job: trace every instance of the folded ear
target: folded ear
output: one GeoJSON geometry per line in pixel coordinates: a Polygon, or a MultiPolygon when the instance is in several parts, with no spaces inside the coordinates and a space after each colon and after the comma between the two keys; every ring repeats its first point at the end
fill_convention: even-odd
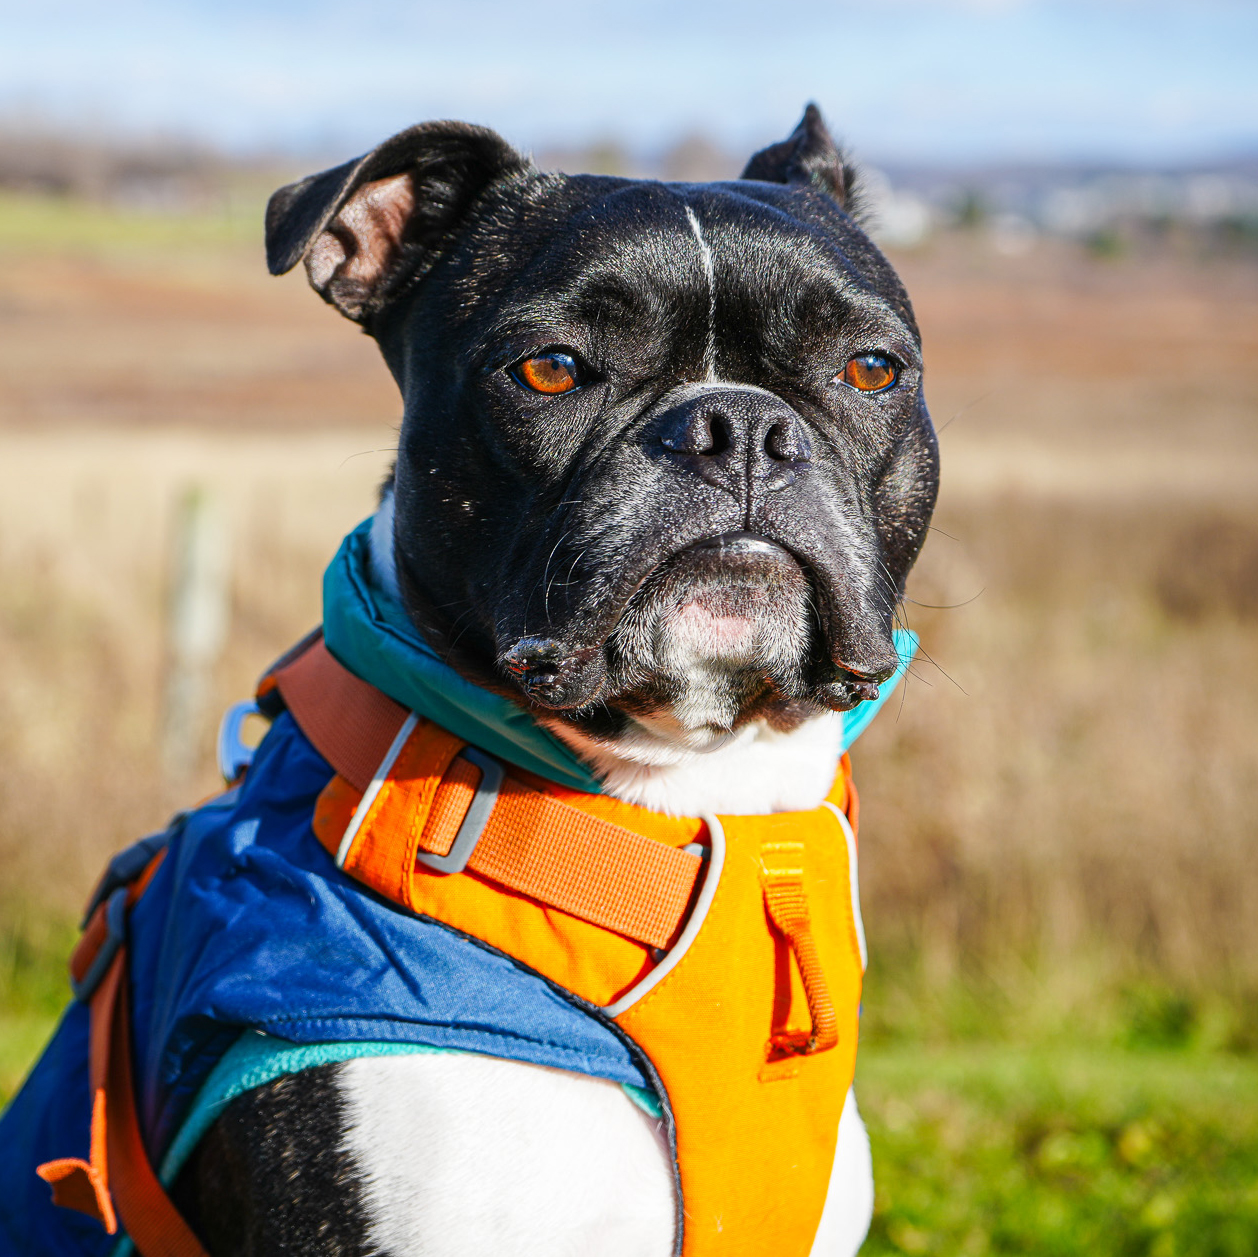
{"type": "Polygon", "coordinates": [[[386,303],[395,286],[432,262],[444,241],[485,189],[502,176],[530,169],[527,160],[493,131],[457,122],[435,122],[415,126],[392,137],[361,158],[279,189],[270,199],[266,213],[266,243],[269,272],[282,275],[304,259],[311,286],[349,318],[364,323],[386,303]]]}
{"type": "Polygon", "coordinates": [[[856,171],[832,139],[816,104],[809,103],[798,126],[787,139],[762,150],[752,157],[741,175],[743,179],[811,186],[829,195],[845,210],[853,211],[856,189],[856,171]]]}

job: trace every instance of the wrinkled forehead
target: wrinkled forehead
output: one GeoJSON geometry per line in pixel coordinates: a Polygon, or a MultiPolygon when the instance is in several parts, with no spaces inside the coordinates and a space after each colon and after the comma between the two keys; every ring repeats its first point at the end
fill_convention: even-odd
{"type": "Polygon", "coordinates": [[[806,322],[812,327],[842,323],[855,315],[905,326],[896,295],[871,263],[869,243],[839,210],[818,203],[822,198],[765,185],[645,183],[574,179],[570,190],[580,194],[561,213],[549,212],[551,229],[531,261],[514,276],[500,314],[506,324],[520,320],[630,328],[702,316],[724,324],[767,318],[806,322]]]}

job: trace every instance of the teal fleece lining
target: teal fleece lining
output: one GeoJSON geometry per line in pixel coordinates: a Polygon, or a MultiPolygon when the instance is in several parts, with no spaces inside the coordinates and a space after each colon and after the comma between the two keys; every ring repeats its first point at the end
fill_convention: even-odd
{"type": "Polygon", "coordinates": [[[221,1058],[200,1089],[175,1139],[163,1158],[159,1173],[163,1185],[171,1184],[200,1139],[233,1099],[280,1077],[318,1066],[357,1058],[411,1054],[448,1054],[453,1050],[420,1044],[364,1041],[297,1044],[257,1031],[244,1032],[221,1058]]]}
{"type": "Polygon", "coordinates": [[[521,707],[466,680],[443,662],[412,626],[399,600],[387,591],[370,583],[370,517],[349,534],[324,575],[324,638],[329,650],[342,664],[410,710],[428,718],[455,735],[508,762],[569,787],[591,793],[601,792],[599,782],[577,756],[538,724],[521,707]]]}
{"type": "MultiPolygon", "coordinates": [[[[370,517],[347,536],[324,576],[324,637],[329,650],[343,665],[405,706],[493,755],[566,786],[591,793],[601,793],[601,783],[575,753],[538,724],[520,706],[467,681],[442,661],[414,628],[398,598],[370,579],[370,517]]],[[[893,640],[901,663],[894,676],[881,686],[879,698],[843,713],[842,750],[847,750],[868,725],[907,671],[917,647],[917,635],[896,629],[893,640]]]]}

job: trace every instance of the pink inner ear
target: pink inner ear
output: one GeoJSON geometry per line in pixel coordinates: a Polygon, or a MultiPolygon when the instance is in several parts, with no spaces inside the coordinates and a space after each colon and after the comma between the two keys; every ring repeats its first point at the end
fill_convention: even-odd
{"type": "Polygon", "coordinates": [[[386,273],[397,255],[405,229],[415,206],[414,186],[410,174],[405,173],[365,184],[353,194],[327,229],[318,236],[307,257],[306,264],[311,284],[323,294],[335,280],[338,288],[342,282],[365,296],[386,273]]]}

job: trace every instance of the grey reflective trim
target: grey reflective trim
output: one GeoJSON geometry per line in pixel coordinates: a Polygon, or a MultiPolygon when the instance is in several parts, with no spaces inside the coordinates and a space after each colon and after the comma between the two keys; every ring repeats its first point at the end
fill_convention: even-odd
{"type": "Polygon", "coordinates": [[[343,868],[358,832],[372,804],[375,800],[402,748],[418,723],[418,716],[412,712],[407,717],[382,760],[349,823],[338,847],[336,859],[337,868],[343,868]]]}
{"type": "Polygon", "coordinates": [[[722,825],[715,815],[704,814],[700,817],[706,823],[711,843],[711,850],[702,887],[690,917],[678,941],[655,968],[618,1000],[604,1007],[604,1012],[614,1019],[638,1001],[666,976],[682,959],[701,929],[715,895],[722,871],[725,852],[725,837],[722,825]]]}

